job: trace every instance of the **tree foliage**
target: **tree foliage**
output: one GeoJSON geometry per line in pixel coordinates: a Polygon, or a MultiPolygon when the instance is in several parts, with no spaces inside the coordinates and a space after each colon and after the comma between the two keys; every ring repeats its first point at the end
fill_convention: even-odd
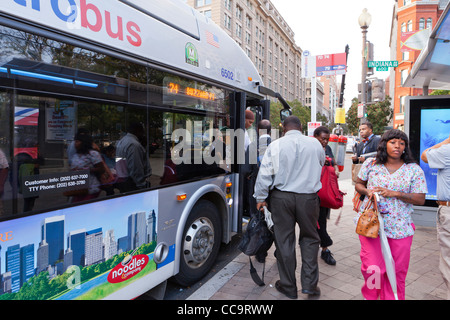
{"type": "MultiPolygon", "coordinates": [[[[372,123],[374,135],[375,134],[381,135],[385,130],[385,127],[389,124],[393,116],[393,111],[391,107],[391,98],[388,96],[386,96],[385,100],[366,106],[367,120],[372,123]]],[[[357,135],[359,127],[360,122],[360,118],[357,117],[358,102],[357,98],[353,98],[351,106],[347,112],[346,117],[346,121],[348,125],[349,130],[353,135],[357,135]]]]}
{"type": "Polygon", "coordinates": [[[450,90],[434,90],[429,94],[432,95],[450,95],[450,90]]]}
{"type": "MultiPolygon", "coordinates": [[[[311,110],[309,107],[302,105],[298,100],[294,100],[287,103],[291,106],[292,114],[296,116],[300,119],[302,125],[303,133],[307,134],[307,123],[311,121],[311,110]]],[[[273,130],[276,128],[281,129],[280,111],[284,108],[280,102],[272,102],[270,108],[270,119],[273,130]]],[[[329,122],[326,116],[325,116],[317,112],[316,117],[316,121],[320,122],[324,125],[327,125],[329,122]]]]}

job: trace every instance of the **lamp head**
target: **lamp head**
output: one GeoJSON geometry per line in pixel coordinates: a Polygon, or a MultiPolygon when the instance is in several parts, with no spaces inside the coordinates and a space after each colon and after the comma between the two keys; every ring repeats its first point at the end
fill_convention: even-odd
{"type": "Polygon", "coordinates": [[[364,8],[362,13],[361,14],[358,19],[359,24],[361,27],[362,28],[367,27],[365,28],[369,27],[369,26],[371,22],[371,16],[368,12],[366,8],[364,8]]]}

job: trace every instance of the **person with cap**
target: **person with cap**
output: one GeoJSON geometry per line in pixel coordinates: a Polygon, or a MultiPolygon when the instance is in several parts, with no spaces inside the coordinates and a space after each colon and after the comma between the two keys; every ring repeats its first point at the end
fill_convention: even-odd
{"type": "Polygon", "coordinates": [[[450,135],[447,139],[423,151],[421,158],[424,162],[429,164],[430,168],[438,169],[437,176],[437,194],[438,202],[437,219],[437,226],[438,240],[441,253],[439,267],[447,287],[447,299],[450,300],[450,217],[450,135]]]}

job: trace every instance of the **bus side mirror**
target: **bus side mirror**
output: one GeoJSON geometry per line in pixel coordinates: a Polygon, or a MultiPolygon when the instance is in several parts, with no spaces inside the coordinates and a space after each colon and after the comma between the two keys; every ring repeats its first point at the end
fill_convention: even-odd
{"type": "Polygon", "coordinates": [[[292,115],[292,113],[291,109],[282,109],[280,112],[280,118],[281,122],[282,122],[288,117],[292,115]]]}

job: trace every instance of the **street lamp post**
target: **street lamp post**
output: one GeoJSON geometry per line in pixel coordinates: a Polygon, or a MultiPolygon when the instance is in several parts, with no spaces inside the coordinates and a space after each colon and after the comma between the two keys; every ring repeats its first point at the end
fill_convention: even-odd
{"type": "Polygon", "coordinates": [[[363,123],[367,120],[365,119],[366,109],[366,99],[365,86],[367,70],[367,64],[365,51],[366,47],[366,38],[367,30],[371,22],[371,15],[368,13],[366,7],[361,14],[358,19],[359,24],[362,30],[362,36],[363,40],[362,45],[362,65],[361,88],[361,102],[363,105],[363,116],[361,119],[361,123],[363,123]]]}

